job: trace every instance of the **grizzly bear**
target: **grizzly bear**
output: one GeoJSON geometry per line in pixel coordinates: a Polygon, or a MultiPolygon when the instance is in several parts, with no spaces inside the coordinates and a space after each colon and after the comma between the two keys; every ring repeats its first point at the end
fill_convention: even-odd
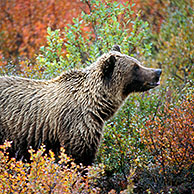
{"type": "Polygon", "coordinates": [[[76,163],[82,163],[86,166],[93,163],[99,144],[103,134],[103,128],[104,122],[114,115],[130,93],[146,91],[159,85],[159,80],[162,70],[143,67],[139,61],[134,58],[121,53],[119,46],[115,45],[111,51],[101,56],[90,66],[84,69],[70,71],[62,73],[60,76],[48,81],[6,76],[0,77],[0,145],[6,140],[12,141],[12,146],[10,150],[10,156],[20,160],[29,159],[28,149],[31,147],[37,150],[42,143],[46,146],[47,150],[52,150],[58,156],[61,146],[65,148],[67,154],[73,157],[76,163]]]}

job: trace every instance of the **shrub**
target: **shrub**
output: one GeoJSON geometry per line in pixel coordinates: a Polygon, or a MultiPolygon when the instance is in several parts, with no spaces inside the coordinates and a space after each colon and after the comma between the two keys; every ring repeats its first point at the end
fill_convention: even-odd
{"type": "Polygon", "coordinates": [[[103,167],[99,165],[98,167],[88,167],[87,171],[87,176],[83,176],[80,170],[82,167],[76,164],[65,154],[63,149],[61,149],[61,155],[58,157],[60,158],[58,163],[55,162],[54,154],[50,150],[49,155],[45,154],[45,149],[43,145],[36,153],[34,150],[30,150],[31,158],[31,163],[24,163],[21,161],[17,161],[13,158],[9,159],[7,152],[6,153],[7,148],[11,146],[10,142],[5,142],[5,144],[0,146],[0,191],[3,193],[65,193],[70,194],[75,193],[97,193],[100,191],[96,184],[97,179],[103,172],[103,167]]]}
{"type": "Polygon", "coordinates": [[[143,22],[140,18],[140,14],[135,15],[129,3],[121,4],[109,0],[104,2],[94,0],[90,1],[82,0],[86,8],[79,17],[73,19],[73,24],[67,25],[63,31],[58,30],[52,31],[48,27],[47,46],[42,46],[40,50],[40,54],[37,58],[37,62],[44,70],[43,77],[48,78],[55,75],[58,75],[62,70],[71,68],[84,67],[93,62],[103,53],[108,52],[114,44],[119,44],[122,48],[122,52],[133,56],[138,54],[141,56],[148,56],[150,53],[150,43],[146,42],[148,31],[148,22],[143,22]]]}
{"type": "Polygon", "coordinates": [[[194,122],[193,118],[194,112],[194,102],[193,87],[188,87],[186,94],[182,96],[176,104],[169,103],[167,100],[164,105],[164,109],[160,109],[158,114],[156,117],[152,117],[146,122],[145,126],[141,131],[142,139],[151,157],[149,167],[141,172],[141,178],[142,183],[138,181],[139,187],[144,187],[144,190],[148,189],[153,192],[158,192],[163,189],[165,192],[169,192],[173,190],[173,193],[185,193],[182,191],[190,191],[194,189],[192,184],[194,180],[194,176],[193,172],[194,168],[194,122]]]}
{"type": "MultiPolygon", "coordinates": [[[[194,161],[194,132],[193,128],[194,124],[193,120],[194,110],[194,100],[192,99],[184,99],[180,107],[173,107],[169,104],[166,104],[164,112],[160,116],[155,118],[154,120],[150,120],[146,123],[145,127],[146,129],[142,135],[145,143],[149,147],[149,151],[152,152],[155,161],[157,161],[157,164],[161,166],[161,170],[165,173],[165,166],[176,166],[176,172],[178,173],[184,168],[188,168],[194,161]]],[[[190,96],[193,98],[194,95],[190,96]]]]}
{"type": "MultiPolygon", "coordinates": [[[[150,17],[156,19],[156,23],[161,23],[155,27],[154,22],[151,27],[153,28],[160,26],[159,30],[155,31],[153,29],[152,38],[152,42],[155,49],[154,56],[152,56],[152,61],[162,67],[166,75],[165,77],[168,78],[169,76],[174,78],[177,82],[177,86],[178,85],[186,84],[189,80],[194,78],[194,65],[193,67],[194,61],[193,57],[194,55],[194,48],[193,41],[194,37],[193,33],[194,29],[194,24],[193,26],[194,21],[192,11],[193,13],[193,0],[181,1],[167,0],[163,1],[155,1],[155,7],[157,7],[154,17],[150,17]]],[[[149,14],[148,18],[151,16],[149,14]]],[[[147,0],[147,4],[149,3],[147,0]]]]}

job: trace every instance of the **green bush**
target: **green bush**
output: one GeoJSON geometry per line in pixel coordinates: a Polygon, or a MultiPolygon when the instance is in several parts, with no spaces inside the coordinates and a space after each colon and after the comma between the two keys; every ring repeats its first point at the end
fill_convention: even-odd
{"type": "Polygon", "coordinates": [[[40,54],[37,58],[37,62],[40,67],[44,69],[43,76],[45,79],[59,74],[62,70],[66,70],[72,68],[84,67],[95,61],[101,54],[109,51],[115,43],[121,45],[123,53],[135,56],[142,57],[149,56],[151,45],[148,41],[146,41],[149,29],[147,22],[143,22],[140,18],[140,14],[135,15],[135,13],[131,10],[131,6],[127,3],[123,5],[109,0],[105,2],[97,1],[96,0],[88,1],[83,0],[83,2],[87,8],[86,11],[83,11],[80,17],[73,19],[73,24],[69,24],[61,33],[59,30],[52,31],[48,27],[47,46],[42,46],[40,50],[40,54]]]}

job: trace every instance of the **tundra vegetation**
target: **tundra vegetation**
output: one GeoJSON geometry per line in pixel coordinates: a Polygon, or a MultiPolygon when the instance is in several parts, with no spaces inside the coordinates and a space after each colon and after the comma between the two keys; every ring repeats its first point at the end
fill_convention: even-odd
{"type": "MultiPolygon", "coordinates": [[[[47,43],[41,47],[35,58],[23,61],[23,57],[18,57],[17,62],[22,65],[18,69],[13,60],[7,60],[3,54],[8,50],[1,48],[0,69],[0,74],[17,75],[38,79],[42,78],[47,79],[55,77],[65,70],[84,67],[96,60],[97,57],[106,52],[115,44],[121,45],[123,53],[138,58],[146,67],[163,68],[163,73],[160,87],[140,94],[135,93],[130,96],[121,110],[109,121],[105,124],[104,137],[94,165],[88,168],[87,175],[83,176],[80,170],[81,166],[74,163],[71,158],[67,157],[62,147],[58,163],[55,159],[53,152],[44,155],[45,147],[43,146],[36,152],[30,149],[31,163],[25,163],[8,158],[7,150],[10,146],[10,141],[0,146],[0,192],[5,193],[190,193],[194,192],[194,81],[194,47],[193,4],[192,0],[182,1],[165,0],[161,2],[155,1],[141,1],[136,5],[122,4],[108,0],[104,2],[93,0],[82,0],[82,12],[71,23],[60,29],[52,28],[47,28],[47,43]],[[72,163],[69,167],[63,165],[72,163]]],[[[0,35],[1,46],[8,40],[12,36],[4,36],[7,32],[2,28],[0,35]]],[[[14,14],[8,9],[6,17],[14,14]]]]}

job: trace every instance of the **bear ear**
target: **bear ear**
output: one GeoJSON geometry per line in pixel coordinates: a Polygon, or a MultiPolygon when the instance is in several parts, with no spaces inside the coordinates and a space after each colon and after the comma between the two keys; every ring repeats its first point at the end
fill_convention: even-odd
{"type": "Polygon", "coordinates": [[[121,52],[120,46],[118,45],[113,45],[112,49],[110,50],[114,51],[121,52]]]}
{"type": "Polygon", "coordinates": [[[104,63],[102,67],[103,77],[104,79],[109,80],[111,79],[114,69],[116,61],[116,60],[115,56],[111,55],[104,63]]]}

